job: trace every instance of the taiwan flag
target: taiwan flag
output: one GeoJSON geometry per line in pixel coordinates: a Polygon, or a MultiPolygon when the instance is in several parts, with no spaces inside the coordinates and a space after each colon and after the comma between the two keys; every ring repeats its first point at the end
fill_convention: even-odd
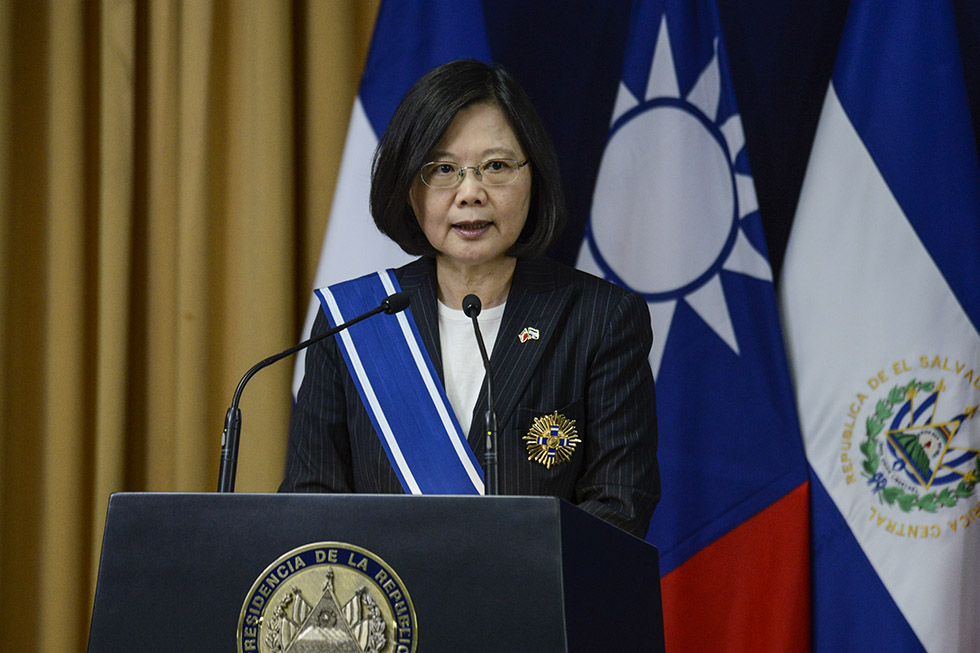
{"type": "Polygon", "coordinates": [[[655,338],[650,360],[656,379],[663,498],[651,523],[648,540],[659,548],[667,651],[800,651],[810,645],[808,475],[779,322],[774,290],[741,123],[732,88],[717,9],[712,1],[654,0],[635,3],[621,79],[578,266],[646,296],[655,338]]]}

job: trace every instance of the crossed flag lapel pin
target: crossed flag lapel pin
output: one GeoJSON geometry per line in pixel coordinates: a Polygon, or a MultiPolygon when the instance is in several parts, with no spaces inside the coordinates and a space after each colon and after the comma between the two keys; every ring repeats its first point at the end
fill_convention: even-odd
{"type": "Polygon", "coordinates": [[[519,333],[518,337],[521,343],[525,343],[529,340],[539,340],[539,329],[531,327],[526,327],[519,333]]]}

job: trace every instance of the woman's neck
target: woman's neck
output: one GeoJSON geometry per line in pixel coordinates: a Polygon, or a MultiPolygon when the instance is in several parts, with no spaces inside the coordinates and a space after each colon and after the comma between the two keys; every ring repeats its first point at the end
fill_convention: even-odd
{"type": "Polygon", "coordinates": [[[490,263],[474,266],[456,264],[448,261],[442,256],[436,256],[436,262],[439,300],[447,306],[456,309],[461,307],[463,297],[472,293],[479,297],[484,308],[488,308],[502,304],[506,301],[516,265],[516,259],[512,257],[505,257],[490,263]]]}

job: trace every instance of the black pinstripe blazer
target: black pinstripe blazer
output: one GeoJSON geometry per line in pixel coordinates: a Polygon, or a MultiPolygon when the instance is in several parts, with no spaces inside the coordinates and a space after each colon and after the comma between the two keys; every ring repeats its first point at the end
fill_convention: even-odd
{"type": "MultiPolygon", "coordinates": [[[[656,455],[657,436],[654,384],[647,356],[652,343],[649,313],[644,298],[588,274],[545,259],[519,259],[491,358],[498,425],[498,468],[500,494],[560,496],[642,538],[661,492],[656,455]],[[569,461],[547,468],[529,459],[523,438],[535,418],[556,411],[575,422],[581,441],[569,461]],[[517,335],[526,327],[537,327],[540,338],[521,343],[517,335]]],[[[283,492],[340,492],[403,493],[335,341],[329,338],[313,346],[307,354],[305,376],[291,420],[283,492]]],[[[434,259],[422,258],[395,271],[402,289],[411,295],[411,311],[436,370],[442,378],[434,259]]],[[[481,464],[484,451],[482,432],[486,404],[485,385],[474,410],[468,441],[481,464]]],[[[314,334],[329,328],[321,310],[312,330],[314,334]]]]}

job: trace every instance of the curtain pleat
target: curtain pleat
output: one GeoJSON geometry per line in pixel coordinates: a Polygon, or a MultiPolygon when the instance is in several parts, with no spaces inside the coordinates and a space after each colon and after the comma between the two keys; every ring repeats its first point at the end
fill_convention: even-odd
{"type": "Polygon", "coordinates": [[[91,472],[86,466],[87,444],[92,432],[85,405],[91,397],[86,388],[87,357],[85,352],[86,286],[89,281],[85,259],[89,220],[85,198],[85,105],[84,10],[80,3],[52,3],[48,20],[47,106],[43,116],[45,124],[43,145],[47,161],[47,184],[39,191],[44,197],[44,212],[36,217],[47,225],[43,271],[43,386],[41,390],[42,452],[40,463],[41,528],[39,535],[40,569],[37,578],[38,602],[54,614],[64,615],[58,626],[42,629],[39,650],[68,650],[77,644],[76,632],[86,630],[85,614],[75,608],[88,594],[89,575],[77,573],[89,564],[88,550],[75,544],[76,534],[90,527],[87,493],[91,472]]]}
{"type": "MultiPolygon", "coordinates": [[[[223,418],[239,379],[252,364],[297,342],[311,289],[348,121],[377,10],[377,0],[252,0],[243,3],[224,0],[0,0],[0,606],[0,640],[5,650],[83,650],[86,644],[109,494],[119,491],[215,491],[223,418]]],[[[286,361],[255,376],[242,396],[243,427],[236,490],[274,492],[281,477],[289,412],[291,365],[286,361]]]]}

